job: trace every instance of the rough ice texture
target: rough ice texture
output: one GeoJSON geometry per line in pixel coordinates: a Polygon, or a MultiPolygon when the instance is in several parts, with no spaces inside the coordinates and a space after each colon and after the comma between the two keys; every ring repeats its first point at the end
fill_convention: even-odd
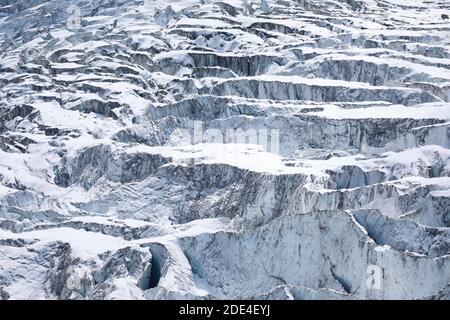
{"type": "Polygon", "coordinates": [[[450,288],[450,5],[445,1],[368,0],[246,1],[185,0],[169,1],[119,0],[2,0],[0,10],[0,299],[448,299],[450,288]],[[267,146],[231,141],[225,144],[186,140],[183,133],[195,133],[195,121],[202,121],[202,129],[225,133],[231,129],[258,130],[279,131],[279,152],[267,146]],[[380,272],[380,287],[369,286],[374,265],[380,272]],[[77,19],[73,5],[78,6],[81,16],[77,19]]]}

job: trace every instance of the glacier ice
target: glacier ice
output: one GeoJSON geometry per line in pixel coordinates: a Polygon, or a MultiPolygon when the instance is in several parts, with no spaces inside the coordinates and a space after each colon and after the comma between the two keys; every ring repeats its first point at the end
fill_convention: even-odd
{"type": "Polygon", "coordinates": [[[444,1],[370,0],[243,0],[222,1],[210,0],[66,0],[0,0],[0,299],[428,299],[450,299],[450,19],[450,5],[444,1]]]}

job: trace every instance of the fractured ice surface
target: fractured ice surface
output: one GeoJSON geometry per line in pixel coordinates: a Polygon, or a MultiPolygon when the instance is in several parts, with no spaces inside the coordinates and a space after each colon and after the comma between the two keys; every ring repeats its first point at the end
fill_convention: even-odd
{"type": "Polygon", "coordinates": [[[22,1],[0,0],[0,299],[368,299],[449,299],[450,285],[450,21],[450,4],[441,0],[264,1],[136,0],[32,0],[22,1]],[[196,137],[198,131],[223,138],[219,141],[196,137]],[[245,142],[228,135],[240,131],[247,134],[245,142]]]}

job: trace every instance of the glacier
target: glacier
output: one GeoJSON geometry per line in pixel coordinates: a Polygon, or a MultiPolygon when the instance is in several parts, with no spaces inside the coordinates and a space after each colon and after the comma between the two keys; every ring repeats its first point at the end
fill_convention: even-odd
{"type": "Polygon", "coordinates": [[[450,2],[443,0],[168,0],[0,0],[0,300],[17,299],[208,299],[352,300],[357,299],[450,299],[450,19],[450,2]]]}

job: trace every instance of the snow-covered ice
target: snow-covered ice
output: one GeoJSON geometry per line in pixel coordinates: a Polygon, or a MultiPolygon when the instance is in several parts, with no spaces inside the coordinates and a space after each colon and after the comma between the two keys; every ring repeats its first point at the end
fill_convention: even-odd
{"type": "Polygon", "coordinates": [[[0,1],[0,264],[0,299],[450,299],[450,18],[450,4],[441,0],[309,0],[305,1],[245,0],[220,1],[186,0],[163,1],[131,0],[50,0],[0,1]]]}

